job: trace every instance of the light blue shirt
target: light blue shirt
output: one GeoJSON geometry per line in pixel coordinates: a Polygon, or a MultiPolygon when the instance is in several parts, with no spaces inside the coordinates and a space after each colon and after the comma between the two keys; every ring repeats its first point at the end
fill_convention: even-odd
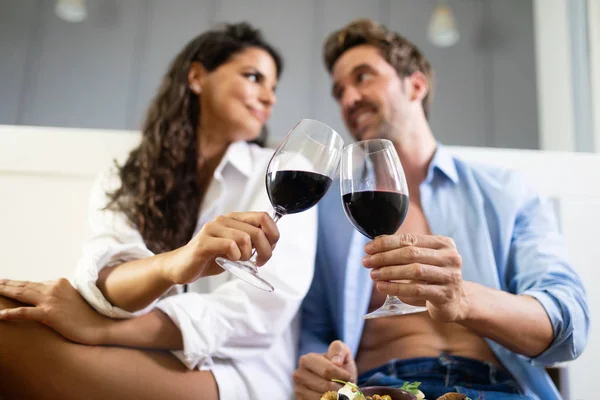
{"type": "MultiPolygon", "coordinates": [[[[579,277],[567,261],[565,244],[558,227],[551,201],[542,198],[515,172],[495,167],[470,164],[453,156],[439,144],[425,180],[420,187],[421,203],[432,233],[452,237],[463,260],[462,269],[463,279],[516,294],[532,296],[543,305],[552,323],[554,339],[550,347],[535,358],[519,355],[491,340],[485,339],[500,361],[522,386],[526,395],[545,400],[562,399],[543,367],[578,357],[586,346],[590,320],[585,290],[579,277]]],[[[367,311],[373,284],[368,270],[362,266],[363,249],[368,240],[354,229],[343,212],[338,185],[333,185],[319,205],[319,226],[315,276],[310,290],[303,304],[300,355],[310,352],[325,353],[330,342],[337,339],[344,341],[356,356],[364,324],[362,317],[367,311]]]]}

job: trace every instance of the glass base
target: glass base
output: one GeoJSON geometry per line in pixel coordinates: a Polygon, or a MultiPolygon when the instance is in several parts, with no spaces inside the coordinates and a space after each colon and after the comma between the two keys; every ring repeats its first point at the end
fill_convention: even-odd
{"type": "Polygon", "coordinates": [[[257,267],[249,261],[232,261],[218,256],[215,261],[224,269],[246,282],[262,290],[270,292],[274,291],[274,287],[259,275],[257,267]]]}
{"type": "Polygon", "coordinates": [[[363,316],[363,319],[370,319],[393,316],[424,312],[428,311],[427,307],[414,306],[403,303],[399,299],[395,298],[388,298],[382,306],[376,310],[363,316]]]}

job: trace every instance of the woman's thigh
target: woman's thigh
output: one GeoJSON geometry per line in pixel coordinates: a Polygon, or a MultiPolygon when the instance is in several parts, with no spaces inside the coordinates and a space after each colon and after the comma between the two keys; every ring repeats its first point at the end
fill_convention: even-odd
{"type": "MultiPolygon", "coordinates": [[[[127,348],[81,345],[68,341],[54,331],[38,323],[37,322],[0,322],[0,398],[26,400],[24,399],[103,400],[109,399],[146,400],[158,400],[173,398],[184,400],[199,399],[218,400],[218,389],[212,373],[208,371],[189,371],[173,356],[168,352],[140,350],[127,348]]],[[[0,297],[0,309],[18,306],[16,302],[0,297]]]]}

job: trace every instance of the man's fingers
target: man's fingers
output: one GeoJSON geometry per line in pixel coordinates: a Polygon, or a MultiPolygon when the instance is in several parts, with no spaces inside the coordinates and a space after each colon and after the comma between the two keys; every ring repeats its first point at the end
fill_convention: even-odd
{"type": "Polygon", "coordinates": [[[368,268],[374,268],[395,265],[403,265],[416,263],[433,265],[441,267],[460,267],[462,264],[462,258],[456,249],[443,249],[439,250],[412,246],[408,246],[380,252],[365,256],[363,259],[363,265],[368,268]]]}
{"type": "Polygon", "coordinates": [[[384,282],[383,282],[376,282],[376,287],[378,291],[385,294],[402,298],[410,298],[429,301],[436,304],[444,303],[450,301],[447,288],[443,286],[417,283],[384,282]]]}
{"type": "Polygon", "coordinates": [[[432,284],[442,284],[455,283],[462,278],[461,269],[451,268],[446,268],[435,266],[415,263],[406,265],[397,265],[375,268],[371,272],[371,278],[376,281],[386,281],[409,280],[432,284]]]}
{"type": "Polygon", "coordinates": [[[296,385],[294,391],[295,399],[298,400],[319,400],[325,392],[317,392],[303,386],[296,385]]]}
{"type": "Polygon", "coordinates": [[[350,372],[336,365],[325,357],[319,354],[311,353],[301,357],[299,364],[300,368],[307,370],[329,381],[332,379],[338,379],[346,381],[350,380],[351,376],[350,372]]]}
{"type": "Polygon", "coordinates": [[[331,361],[338,366],[343,365],[348,357],[351,353],[350,350],[346,344],[339,340],[336,340],[331,343],[328,350],[326,357],[331,361]]]}
{"type": "Polygon", "coordinates": [[[302,387],[312,392],[319,394],[319,398],[324,393],[329,390],[333,390],[337,391],[341,386],[341,385],[328,379],[319,376],[308,370],[303,368],[300,368],[294,372],[293,377],[295,383],[297,387],[302,387]]]}
{"type": "Polygon", "coordinates": [[[365,245],[365,252],[368,254],[373,254],[394,249],[411,246],[416,247],[435,249],[452,248],[456,247],[452,239],[448,237],[436,235],[426,235],[402,233],[403,234],[398,234],[379,237],[373,240],[365,245]]]}

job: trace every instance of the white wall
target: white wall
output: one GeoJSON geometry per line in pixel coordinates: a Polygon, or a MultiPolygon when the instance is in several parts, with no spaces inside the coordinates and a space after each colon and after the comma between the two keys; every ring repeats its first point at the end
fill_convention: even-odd
{"type": "Polygon", "coordinates": [[[589,38],[590,64],[592,96],[592,110],[594,130],[594,137],[595,151],[600,154],[600,1],[596,0],[588,0],[588,18],[589,38]]]}
{"type": "Polygon", "coordinates": [[[538,109],[540,150],[575,151],[575,136],[573,114],[573,93],[571,63],[571,49],[569,32],[568,7],[567,0],[533,0],[534,19],[538,102],[538,109]]]}
{"type": "Polygon", "coordinates": [[[70,275],[80,254],[84,238],[87,234],[87,205],[89,191],[97,173],[108,166],[115,157],[122,159],[138,140],[138,133],[119,131],[86,131],[65,128],[13,127],[0,125],[0,277],[33,280],[45,280],[70,275]]]}

